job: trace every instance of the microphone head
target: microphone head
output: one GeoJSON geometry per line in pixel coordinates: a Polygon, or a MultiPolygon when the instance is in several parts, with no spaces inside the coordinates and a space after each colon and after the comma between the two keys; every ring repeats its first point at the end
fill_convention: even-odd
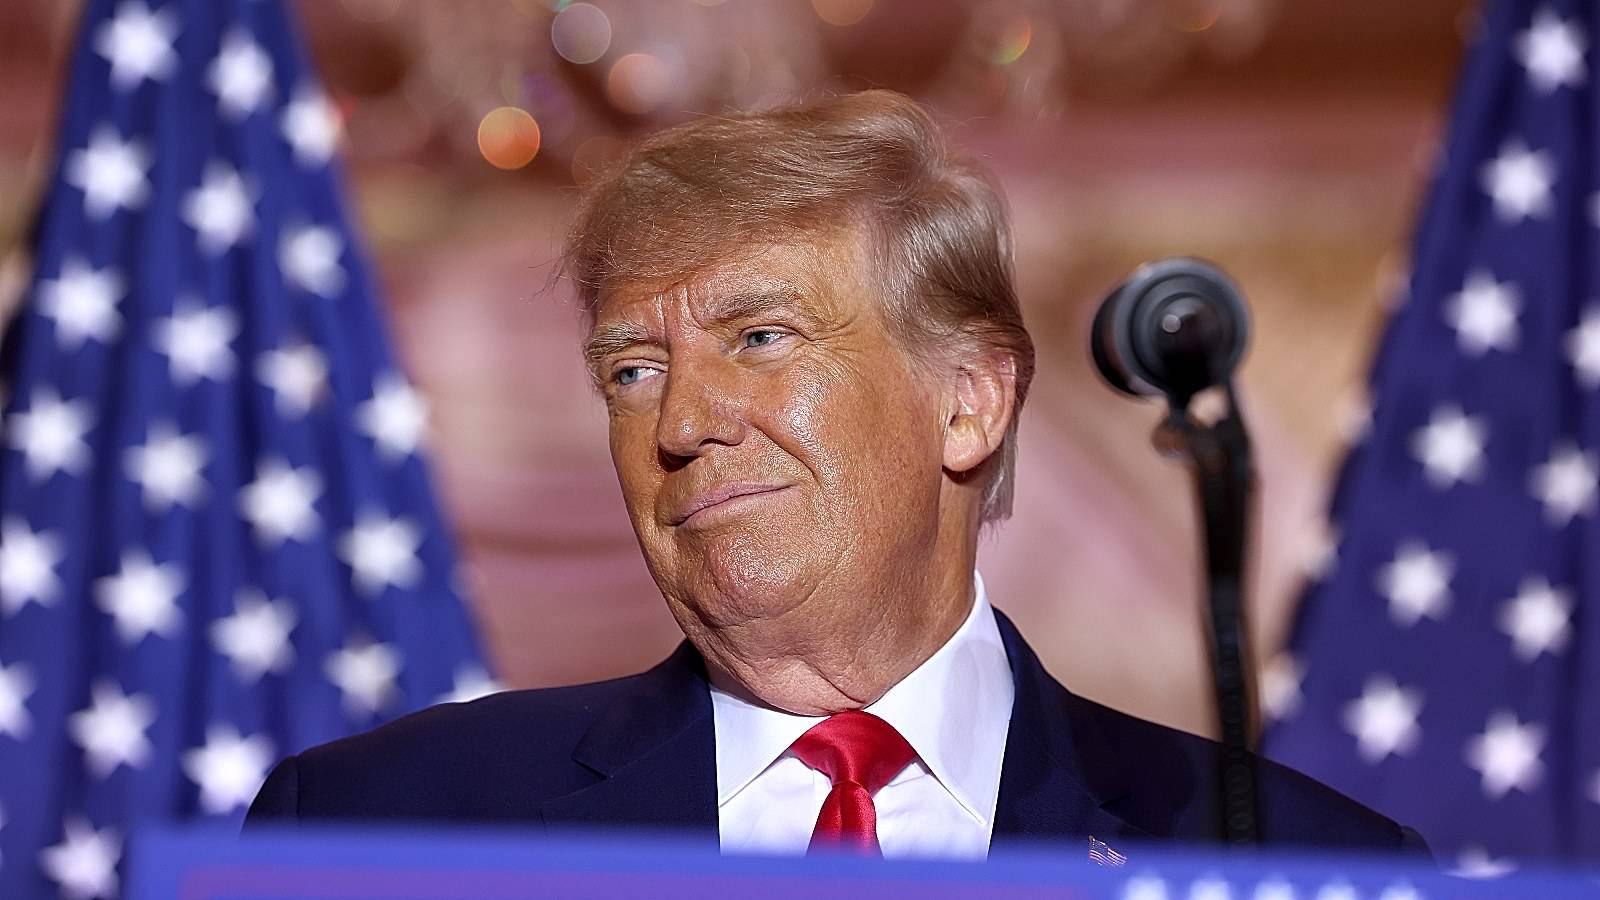
{"type": "Polygon", "coordinates": [[[1166,396],[1177,408],[1185,408],[1194,394],[1230,380],[1248,345],[1250,324],[1248,310],[1236,285],[1218,267],[1199,259],[1180,257],[1151,262],[1141,267],[1107,296],[1097,311],[1091,331],[1091,351],[1098,371],[1113,388],[1134,396],[1166,396]]]}

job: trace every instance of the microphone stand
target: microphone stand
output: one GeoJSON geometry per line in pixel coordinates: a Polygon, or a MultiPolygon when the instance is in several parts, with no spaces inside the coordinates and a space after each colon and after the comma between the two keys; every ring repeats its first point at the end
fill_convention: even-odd
{"type": "Polygon", "coordinates": [[[1204,529],[1205,566],[1209,611],[1209,631],[1217,717],[1220,728],[1221,760],[1216,773],[1220,836],[1231,844],[1252,844],[1258,842],[1257,762],[1251,750],[1252,700],[1243,604],[1243,581],[1249,507],[1255,482],[1250,442],[1231,380],[1222,385],[1228,412],[1215,424],[1205,425],[1191,416],[1188,397],[1169,394],[1169,414],[1154,436],[1157,447],[1167,454],[1186,457],[1192,467],[1204,529]]]}

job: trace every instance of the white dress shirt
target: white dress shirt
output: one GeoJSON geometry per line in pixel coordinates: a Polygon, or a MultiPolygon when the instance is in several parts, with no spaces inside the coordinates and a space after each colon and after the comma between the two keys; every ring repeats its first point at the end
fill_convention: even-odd
{"type": "MultiPolygon", "coordinates": [[[[874,796],[879,842],[885,857],[984,858],[989,848],[1014,689],[1008,658],[980,576],[975,573],[975,601],[966,621],[935,654],[865,709],[893,725],[917,753],[917,758],[874,796]]],[[[734,685],[720,684],[712,684],[717,772],[720,844],[724,853],[804,854],[831,781],[789,752],[790,745],[823,717],[797,716],[757,702],[734,685]]]]}

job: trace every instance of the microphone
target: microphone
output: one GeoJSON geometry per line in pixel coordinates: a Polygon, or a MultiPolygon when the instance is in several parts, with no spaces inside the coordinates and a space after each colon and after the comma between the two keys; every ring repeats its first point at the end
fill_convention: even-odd
{"type": "Polygon", "coordinates": [[[1135,396],[1166,396],[1169,413],[1154,435],[1158,449],[1189,458],[1198,497],[1204,536],[1203,552],[1214,697],[1221,749],[1215,784],[1218,834],[1233,844],[1255,844],[1260,837],[1256,758],[1250,753],[1253,707],[1244,601],[1246,542],[1255,479],[1249,437],[1233,390],[1232,377],[1247,346],[1250,327],[1248,311],[1235,284],[1215,266],[1195,258],[1157,260],[1139,268],[1101,303],[1092,325],[1091,348],[1098,371],[1114,389],[1135,396]],[[1220,386],[1227,400],[1226,414],[1211,424],[1190,416],[1189,403],[1198,392],[1220,386]]]}
{"type": "Polygon", "coordinates": [[[1228,382],[1240,362],[1249,340],[1249,312],[1235,283],[1216,266],[1195,258],[1175,257],[1144,264],[1104,299],[1095,316],[1091,334],[1091,351],[1100,374],[1114,389],[1135,396],[1166,396],[1176,409],[1186,408],[1191,398],[1205,389],[1228,382]]]}

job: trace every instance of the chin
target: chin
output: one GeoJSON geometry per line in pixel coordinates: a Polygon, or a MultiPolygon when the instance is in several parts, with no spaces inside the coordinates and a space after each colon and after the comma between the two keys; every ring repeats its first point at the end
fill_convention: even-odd
{"type": "Polygon", "coordinates": [[[815,531],[798,533],[788,528],[752,526],[699,536],[679,557],[687,571],[679,582],[687,587],[687,602],[708,625],[724,626],[780,616],[811,597],[838,552],[815,544],[815,531]]]}

